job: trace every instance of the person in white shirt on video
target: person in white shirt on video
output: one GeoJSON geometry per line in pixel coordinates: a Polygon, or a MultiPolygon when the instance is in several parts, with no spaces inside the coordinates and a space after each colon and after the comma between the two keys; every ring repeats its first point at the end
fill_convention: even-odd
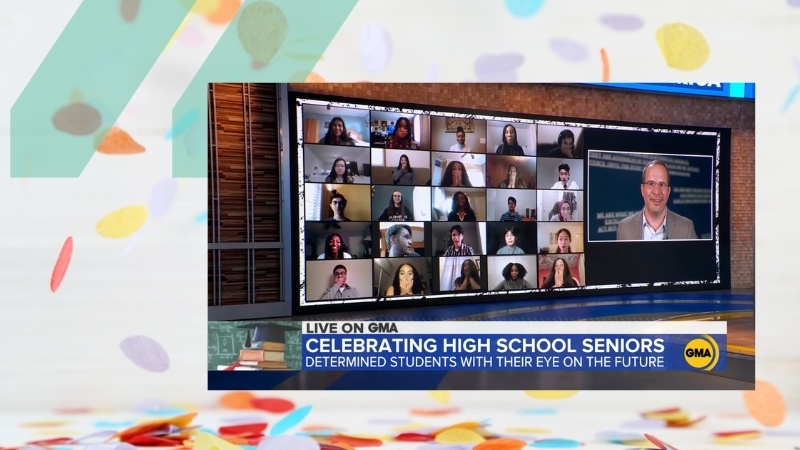
{"type": "Polygon", "coordinates": [[[568,164],[563,163],[558,166],[559,174],[559,179],[550,189],[572,190],[576,190],[580,189],[577,184],[574,180],[570,180],[570,168],[568,164]]]}

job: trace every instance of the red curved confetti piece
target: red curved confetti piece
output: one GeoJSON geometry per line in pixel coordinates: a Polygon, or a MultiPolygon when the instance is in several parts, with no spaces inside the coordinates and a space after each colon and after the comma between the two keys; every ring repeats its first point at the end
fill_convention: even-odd
{"type": "Polygon", "coordinates": [[[71,444],[75,440],[70,437],[58,437],[56,438],[52,438],[43,440],[31,441],[26,443],[26,445],[46,446],[51,445],[64,445],[71,444]]]}
{"type": "Polygon", "coordinates": [[[295,404],[291,401],[279,398],[254,398],[250,400],[253,408],[273,413],[285,413],[295,409],[295,404]]]}
{"type": "Polygon", "coordinates": [[[62,246],[62,247],[54,268],[51,277],[50,288],[53,293],[58,289],[64,277],[70,262],[73,250],[73,238],[69,235],[62,246]]]}
{"type": "Polygon", "coordinates": [[[397,441],[418,442],[426,442],[435,440],[435,435],[419,433],[408,432],[399,434],[393,438],[397,441]]]}
{"type": "Polygon", "coordinates": [[[239,435],[244,435],[249,438],[252,435],[261,433],[266,429],[268,425],[265,421],[261,423],[254,423],[235,425],[225,426],[219,427],[219,434],[232,435],[241,436],[239,435]]]}
{"type": "Polygon", "coordinates": [[[760,430],[753,429],[751,430],[729,431],[719,432],[715,432],[712,434],[716,437],[728,437],[742,435],[747,435],[756,433],[760,434],[760,430]]]}
{"type": "Polygon", "coordinates": [[[677,448],[670,445],[651,435],[645,433],[644,436],[654,444],[658,446],[660,450],[678,450],[677,448]]]}
{"type": "Polygon", "coordinates": [[[344,435],[334,435],[330,437],[330,442],[334,444],[340,443],[347,444],[353,447],[377,447],[383,445],[383,441],[379,439],[371,438],[363,438],[344,435]]]}

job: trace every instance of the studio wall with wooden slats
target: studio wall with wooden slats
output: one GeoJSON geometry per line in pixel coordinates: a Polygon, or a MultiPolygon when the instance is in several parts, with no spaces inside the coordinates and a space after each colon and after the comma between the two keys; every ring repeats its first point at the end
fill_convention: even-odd
{"type": "MultiPolygon", "coordinates": [[[[266,304],[282,302],[281,273],[283,246],[281,236],[281,178],[279,88],[274,84],[217,83],[209,85],[208,96],[209,122],[208,187],[208,243],[208,303],[211,318],[212,309],[229,306],[266,304]]],[[[247,316],[259,316],[250,312],[247,316]]]]}

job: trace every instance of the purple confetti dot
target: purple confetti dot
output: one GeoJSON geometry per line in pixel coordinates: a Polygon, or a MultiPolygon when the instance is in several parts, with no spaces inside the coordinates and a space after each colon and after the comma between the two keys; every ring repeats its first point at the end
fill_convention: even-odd
{"type": "Polygon", "coordinates": [[[390,61],[392,53],[392,40],[390,35],[386,29],[377,23],[369,23],[364,26],[361,33],[360,51],[362,64],[370,71],[374,73],[382,71],[390,61]]]}
{"type": "Polygon", "coordinates": [[[589,55],[589,51],[584,45],[574,41],[559,39],[550,40],[551,49],[560,57],[568,61],[578,62],[587,59],[589,55]]]}
{"type": "Polygon", "coordinates": [[[800,0],[787,0],[787,4],[791,7],[800,7],[800,0]]]}
{"type": "Polygon", "coordinates": [[[661,429],[666,427],[666,423],[662,420],[643,419],[641,420],[632,421],[621,424],[621,427],[625,428],[646,429],[656,428],[661,429]]]}
{"type": "Polygon", "coordinates": [[[164,215],[175,198],[178,190],[178,181],[172,178],[168,178],[157,183],[150,194],[148,204],[149,211],[153,218],[158,219],[164,215]]]}
{"type": "Polygon", "coordinates": [[[320,446],[316,441],[308,437],[296,436],[279,436],[275,437],[271,437],[263,440],[257,445],[257,450],[319,450],[320,446]]]}
{"type": "Polygon", "coordinates": [[[124,355],[130,360],[142,369],[154,372],[164,372],[169,369],[169,358],[163,347],[157,341],[145,336],[132,336],[124,339],[119,345],[124,355]]]}
{"type": "Polygon", "coordinates": [[[475,63],[474,70],[480,82],[513,82],[517,80],[517,75],[516,70],[521,66],[524,61],[524,57],[520,54],[514,53],[509,53],[498,55],[484,55],[478,58],[475,63]]]}
{"type": "Polygon", "coordinates": [[[629,15],[607,14],[600,17],[601,23],[612,29],[619,31],[630,31],[642,28],[644,23],[642,19],[636,16],[629,15]]]}

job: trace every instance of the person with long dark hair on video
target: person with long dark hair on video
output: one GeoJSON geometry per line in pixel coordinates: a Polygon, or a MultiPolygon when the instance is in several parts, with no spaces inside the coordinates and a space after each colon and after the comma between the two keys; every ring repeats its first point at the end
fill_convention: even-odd
{"type": "Polygon", "coordinates": [[[403,203],[403,194],[399,191],[394,191],[387,207],[380,216],[378,220],[381,221],[414,221],[413,214],[403,203]]]}
{"type": "Polygon", "coordinates": [[[523,265],[519,263],[509,263],[503,268],[502,275],[504,280],[497,285],[493,290],[507,290],[532,289],[535,287],[523,278],[527,275],[527,271],[523,265]]]}
{"type": "Polygon", "coordinates": [[[567,228],[563,228],[558,230],[556,234],[557,244],[557,249],[556,253],[572,253],[571,248],[571,240],[572,238],[571,233],[567,228]]]}
{"type": "Polygon", "coordinates": [[[410,264],[405,263],[398,268],[394,276],[392,283],[387,289],[385,295],[386,297],[412,295],[420,295],[424,294],[424,289],[422,279],[414,266],[410,264]]]}
{"type": "Polygon", "coordinates": [[[469,179],[465,166],[459,161],[452,161],[448,163],[442,176],[441,186],[446,187],[473,187],[469,179]]]}
{"type": "Polygon", "coordinates": [[[410,120],[404,117],[400,117],[396,122],[394,132],[386,143],[386,148],[397,149],[420,149],[420,145],[413,140],[412,132],[412,128],[410,120]]]}
{"type": "Polygon", "coordinates": [[[329,123],[328,129],[325,135],[319,140],[318,144],[355,146],[355,142],[348,134],[344,121],[341,117],[334,117],[329,123]]]}
{"type": "Polygon", "coordinates": [[[528,188],[527,184],[523,180],[518,177],[518,169],[516,165],[510,164],[507,173],[507,177],[500,183],[499,188],[518,189],[523,189],[528,188]]]}
{"type": "Polygon", "coordinates": [[[502,143],[497,147],[496,154],[503,155],[524,156],[524,149],[518,144],[516,128],[512,124],[508,124],[503,127],[502,143]]]}
{"type": "Polygon", "coordinates": [[[477,221],[476,216],[469,203],[467,196],[462,192],[458,190],[453,197],[451,207],[451,211],[448,215],[447,221],[466,222],[473,222],[477,221]]]}
{"type": "Polygon", "coordinates": [[[577,287],[580,285],[576,278],[572,277],[569,267],[564,258],[557,258],[554,262],[552,267],[550,273],[543,283],[542,287],[546,289],[569,287],[577,287]]]}
{"type": "Polygon", "coordinates": [[[478,281],[480,277],[478,268],[473,259],[467,259],[462,263],[461,272],[461,276],[454,281],[454,290],[458,291],[463,290],[479,290],[481,287],[478,281]]]}
{"type": "Polygon", "coordinates": [[[497,255],[518,255],[525,254],[525,251],[517,245],[517,241],[519,233],[519,229],[514,226],[510,226],[505,228],[504,239],[506,245],[497,251],[497,255]]]}
{"type": "Polygon", "coordinates": [[[344,241],[338,233],[331,233],[326,239],[324,253],[320,255],[317,259],[351,259],[352,257],[347,251],[347,247],[344,243],[344,241]]]}
{"type": "Polygon", "coordinates": [[[354,182],[354,178],[350,175],[347,174],[347,165],[345,159],[341,158],[336,158],[333,163],[331,170],[329,174],[324,181],[326,183],[347,184],[351,184],[354,182]]]}
{"type": "Polygon", "coordinates": [[[410,165],[408,156],[404,154],[400,156],[398,166],[392,173],[393,185],[414,185],[415,181],[415,176],[413,168],[410,165]]]}

